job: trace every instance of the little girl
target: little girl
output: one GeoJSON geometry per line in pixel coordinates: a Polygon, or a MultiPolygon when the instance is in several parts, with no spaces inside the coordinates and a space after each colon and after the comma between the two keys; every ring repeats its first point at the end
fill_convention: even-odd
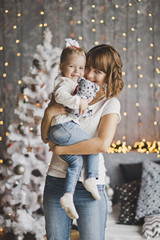
{"type": "MultiPolygon", "coordinates": [[[[60,68],[61,74],[56,78],[55,83],[55,87],[53,92],[54,96],[56,102],[62,104],[71,109],[79,109],[80,117],[83,117],[83,115],[87,109],[89,101],[75,94],[75,90],[77,86],[77,82],[78,78],[83,77],[85,68],[86,60],[86,56],[84,51],[75,40],[70,39],[66,39],[67,44],[66,45],[62,52],[60,60],[60,68]]],[[[83,157],[85,157],[86,171],[86,179],[84,182],[85,189],[89,191],[96,200],[99,200],[100,198],[96,183],[96,179],[98,178],[98,172],[99,154],[94,154],[92,155],[87,155],[83,156],[79,155],[62,155],[60,156],[63,160],[67,162],[68,166],[65,182],[65,186],[64,195],[60,198],[60,202],[61,206],[67,214],[71,219],[76,219],[79,217],[74,205],[73,200],[73,196],[75,189],[81,170],[83,166],[83,157]]],[[[53,142],[58,145],[70,145],[90,138],[90,136],[80,128],[79,124],[79,120],[76,115],[71,113],[55,116],[51,121],[51,125],[44,117],[42,120],[42,124],[41,128],[42,134],[42,140],[46,143],[49,141],[53,142]]]]}

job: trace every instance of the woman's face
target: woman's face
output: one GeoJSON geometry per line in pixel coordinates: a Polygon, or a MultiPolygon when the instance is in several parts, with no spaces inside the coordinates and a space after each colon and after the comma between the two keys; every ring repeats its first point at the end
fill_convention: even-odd
{"type": "Polygon", "coordinates": [[[101,90],[106,82],[106,73],[97,69],[95,69],[89,66],[88,65],[85,69],[85,78],[92,82],[96,83],[101,88],[101,90]]]}

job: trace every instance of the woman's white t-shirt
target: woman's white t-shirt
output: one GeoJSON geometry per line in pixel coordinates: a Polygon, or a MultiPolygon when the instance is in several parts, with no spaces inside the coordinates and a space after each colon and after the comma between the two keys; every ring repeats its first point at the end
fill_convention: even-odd
{"type": "MultiPolygon", "coordinates": [[[[96,137],[98,134],[98,128],[100,121],[100,120],[103,116],[111,113],[115,113],[119,115],[119,119],[118,123],[121,119],[120,110],[120,103],[118,99],[114,97],[113,97],[108,100],[104,98],[98,102],[92,105],[89,105],[89,110],[92,110],[92,116],[80,120],[80,127],[89,134],[90,134],[91,138],[96,137]]],[[[61,178],[65,178],[66,177],[67,167],[67,163],[63,160],[57,155],[53,154],[52,158],[47,174],[48,175],[61,178]]],[[[106,170],[105,168],[103,155],[100,152],[99,157],[99,179],[97,180],[97,184],[105,184],[105,174],[106,170]]],[[[85,163],[84,166],[82,170],[80,175],[79,180],[83,182],[85,178],[85,163]]]]}

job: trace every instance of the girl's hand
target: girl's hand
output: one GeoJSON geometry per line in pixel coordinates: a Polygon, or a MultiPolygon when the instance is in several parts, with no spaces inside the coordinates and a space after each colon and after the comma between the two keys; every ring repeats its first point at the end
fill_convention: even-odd
{"type": "Polygon", "coordinates": [[[82,114],[87,110],[88,106],[89,100],[85,98],[83,98],[80,100],[79,113],[82,114]]]}

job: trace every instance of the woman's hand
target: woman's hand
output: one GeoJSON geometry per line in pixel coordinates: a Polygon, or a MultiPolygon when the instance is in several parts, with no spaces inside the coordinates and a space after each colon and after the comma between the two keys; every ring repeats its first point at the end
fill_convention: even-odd
{"type": "Polygon", "coordinates": [[[48,105],[48,106],[45,111],[45,115],[49,115],[46,117],[51,117],[51,118],[58,115],[65,114],[67,113],[66,109],[64,108],[62,104],[57,103],[54,98],[54,94],[52,94],[52,96],[51,100],[48,105]]]}
{"type": "Polygon", "coordinates": [[[60,155],[60,150],[62,147],[63,146],[59,146],[54,143],[50,141],[48,141],[49,149],[49,151],[51,151],[58,155],[60,155]]]}
{"type": "Polygon", "coordinates": [[[50,141],[48,141],[49,149],[49,151],[51,151],[58,155],[62,155],[62,150],[64,147],[65,146],[61,146],[57,145],[54,143],[50,141]]]}
{"type": "Polygon", "coordinates": [[[65,114],[67,113],[65,108],[60,104],[54,102],[53,101],[51,105],[51,102],[47,108],[46,108],[43,119],[42,118],[41,129],[41,136],[42,140],[45,144],[48,143],[48,132],[51,122],[51,121],[53,117],[61,114],[65,114]]]}
{"type": "Polygon", "coordinates": [[[47,134],[42,133],[41,136],[42,141],[46,144],[47,144],[49,140],[48,141],[48,137],[47,134]]]}
{"type": "Polygon", "coordinates": [[[50,151],[54,152],[54,147],[55,149],[56,144],[50,141],[48,141],[49,148],[49,152],[50,151]]]}

